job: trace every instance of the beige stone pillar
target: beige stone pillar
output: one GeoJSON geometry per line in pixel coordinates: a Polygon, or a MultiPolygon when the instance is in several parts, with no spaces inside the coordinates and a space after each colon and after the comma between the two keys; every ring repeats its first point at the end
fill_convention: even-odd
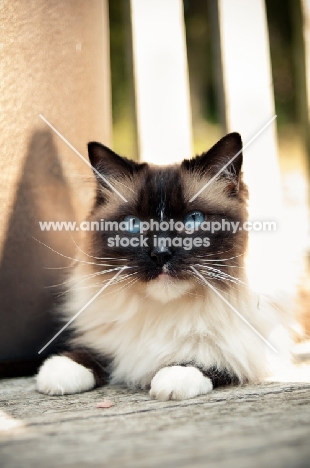
{"type": "Polygon", "coordinates": [[[47,268],[67,266],[70,261],[37,242],[33,236],[64,255],[73,256],[75,248],[70,233],[41,232],[38,224],[40,220],[81,220],[88,211],[93,193],[91,171],[61,139],[38,117],[41,113],[87,159],[87,143],[91,140],[96,140],[109,144],[111,127],[108,26],[107,0],[28,0],[2,0],[0,5],[0,185],[1,222],[0,227],[0,359],[32,358],[53,334],[55,329],[50,314],[56,302],[57,289],[48,287],[63,281],[63,270],[47,268]]]}

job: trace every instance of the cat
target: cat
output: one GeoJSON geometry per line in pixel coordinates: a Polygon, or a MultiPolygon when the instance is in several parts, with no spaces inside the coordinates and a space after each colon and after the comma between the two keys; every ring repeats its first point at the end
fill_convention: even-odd
{"type": "Polygon", "coordinates": [[[66,353],[49,357],[42,365],[36,378],[38,391],[52,395],[84,392],[106,383],[126,385],[131,388],[148,389],[151,397],[160,400],[182,400],[209,393],[217,386],[262,381],[270,372],[270,347],[282,348],[272,333],[275,328],[285,322],[284,316],[271,304],[249,289],[244,264],[248,234],[242,227],[247,220],[248,190],[242,175],[242,139],[238,133],[229,133],[205,153],[172,166],[157,166],[146,163],[138,163],[120,156],[99,143],[93,142],[88,144],[89,158],[96,176],[97,192],[88,222],[114,221],[125,222],[125,230],[89,230],[83,249],[79,247],[77,262],[70,279],[72,286],[63,309],[63,316],[67,322],[118,272],[118,276],[71,324],[72,335],[66,353]],[[151,220],[159,224],[166,220],[165,229],[139,233],[140,224],[151,220]],[[210,232],[202,231],[202,223],[208,221],[223,228],[210,232]],[[127,245],[134,237],[143,243],[137,246],[127,245]],[[232,230],[226,226],[234,224],[242,228],[232,230]],[[180,239],[172,245],[167,239],[180,239]],[[166,243],[157,241],[166,237],[166,243]],[[175,230],[178,221],[181,229],[175,230]]]}

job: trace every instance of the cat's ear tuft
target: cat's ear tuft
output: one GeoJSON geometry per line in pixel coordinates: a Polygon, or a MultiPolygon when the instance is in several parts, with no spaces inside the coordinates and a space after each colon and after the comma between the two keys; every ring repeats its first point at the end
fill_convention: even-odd
{"type": "Polygon", "coordinates": [[[186,169],[200,173],[202,175],[207,174],[214,176],[222,170],[218,177],[221,178],[225,177],[231,181],[237,183],[238,182],[243,160],[242,151],[242,140],[239,133],[233,132],[235,133],[229,133],[220,140],[209,150],[201,155],[189,160],[183,161],[182,166],[186,169]]]}
{"type": "Polygon", "coordinates": [[[99,143],[95,142],[90,142],[88,145],[88,150],[89,158],[90,162],[94,169],[104,176],[108,178],[113,177],[127,176],[132,175],[140,170],[144,165],[135,162],[124,157],[120,156],[107,147],[99,143]]]}

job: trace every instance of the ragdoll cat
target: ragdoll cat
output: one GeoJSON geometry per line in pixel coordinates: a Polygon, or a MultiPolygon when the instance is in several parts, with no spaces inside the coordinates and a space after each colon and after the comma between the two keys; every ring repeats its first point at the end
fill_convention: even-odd
{"type": "MultiPolygon", "coordinates": [[[[125,222],[125,229],[88,231],[83,248],[79,249],[77,262],[71,278],[72,289],[64,306],[64,315],[67,322],[118,272],[118,276],[71,324],[73,334],[65,354],[48,358],[37,374],[37,387],[40,392],[52,395],[83,392],[108,382],[125,384],[131,387],[149,389],[151,397],[161,400],[190,398],[207,393],[219,385],[261,381],[269,372],[268,354],[273,354],[262,337],[271,340],[271,332],[282,320],[276,309],[249,290],[244,267],[244,257],[247,245],[247,232],[241,228],[247,217],[247,188],[242,180],[242,142],[239,133],[230,133],[223,138],[206,153],[178,164],[164,167],[135,162],[119,156],[99,143],[89,143],[89,158],[97,176],[97,196],[88,221],[108,221],[125,222]],[[140,222],[151,220],[164,223],[161,229],[139,233],[140,222]],[[201,228],[206,221],[221,223],[221,229],[205,232],[201,228]],[[128,244],[133,237],[142,240],[142,244],[135,246],[128,244]],[[176,240],[173,244],[158,242],[163,237],[176,240]],[[117,189],[127,201],[120,198],[110,185],[117,189]],[[190,201],[206,184],[210,182],[195,199],[190,201]],[[194,227],[191,233],[184,226],[194,227]],[[233,230],[232,225],[242,226],[233,230]],[[104,180],[98,176],[98,172],[104,176],[104,180]],[[229,162],[239,152],[239,156],[229,162]],[[181,229],[176,229],[178,221],[181,229]],[[172,219],[176,225],[169,224],[172,219]]],[[[278,347],[274,337],[271,346],[278,347]]]]}

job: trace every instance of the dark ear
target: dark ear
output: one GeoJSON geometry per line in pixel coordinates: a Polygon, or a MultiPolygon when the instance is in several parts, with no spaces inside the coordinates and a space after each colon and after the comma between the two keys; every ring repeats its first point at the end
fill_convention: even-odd
{"type": "MultiPolygon", "coordinates": [[[[118,155],[107,147],[99,143],[95,142],[90,142],[88,145],[88,151],[90,162],[94,169],[107,178],[117,178],[120,176],[132,175],[140,170],[146,164],[140,164],[126,158],[118,155]]],[[[101,179],[97,177],[98,181],[102,183],[101,179]]]]}
{"type": "Polygon", "coordinates": [[[219,174],[219,178],[224,177],[237,182],[239,178],[243,159],[242,152],[242,140],[239,133],[229,133],[220,140],[208,151],[190,160],[183,160],[182,167],[192,171],[198,172],[202,174],[207,173],[215,176],[218,172],[222,170],[221,174],[219,174]]]}

